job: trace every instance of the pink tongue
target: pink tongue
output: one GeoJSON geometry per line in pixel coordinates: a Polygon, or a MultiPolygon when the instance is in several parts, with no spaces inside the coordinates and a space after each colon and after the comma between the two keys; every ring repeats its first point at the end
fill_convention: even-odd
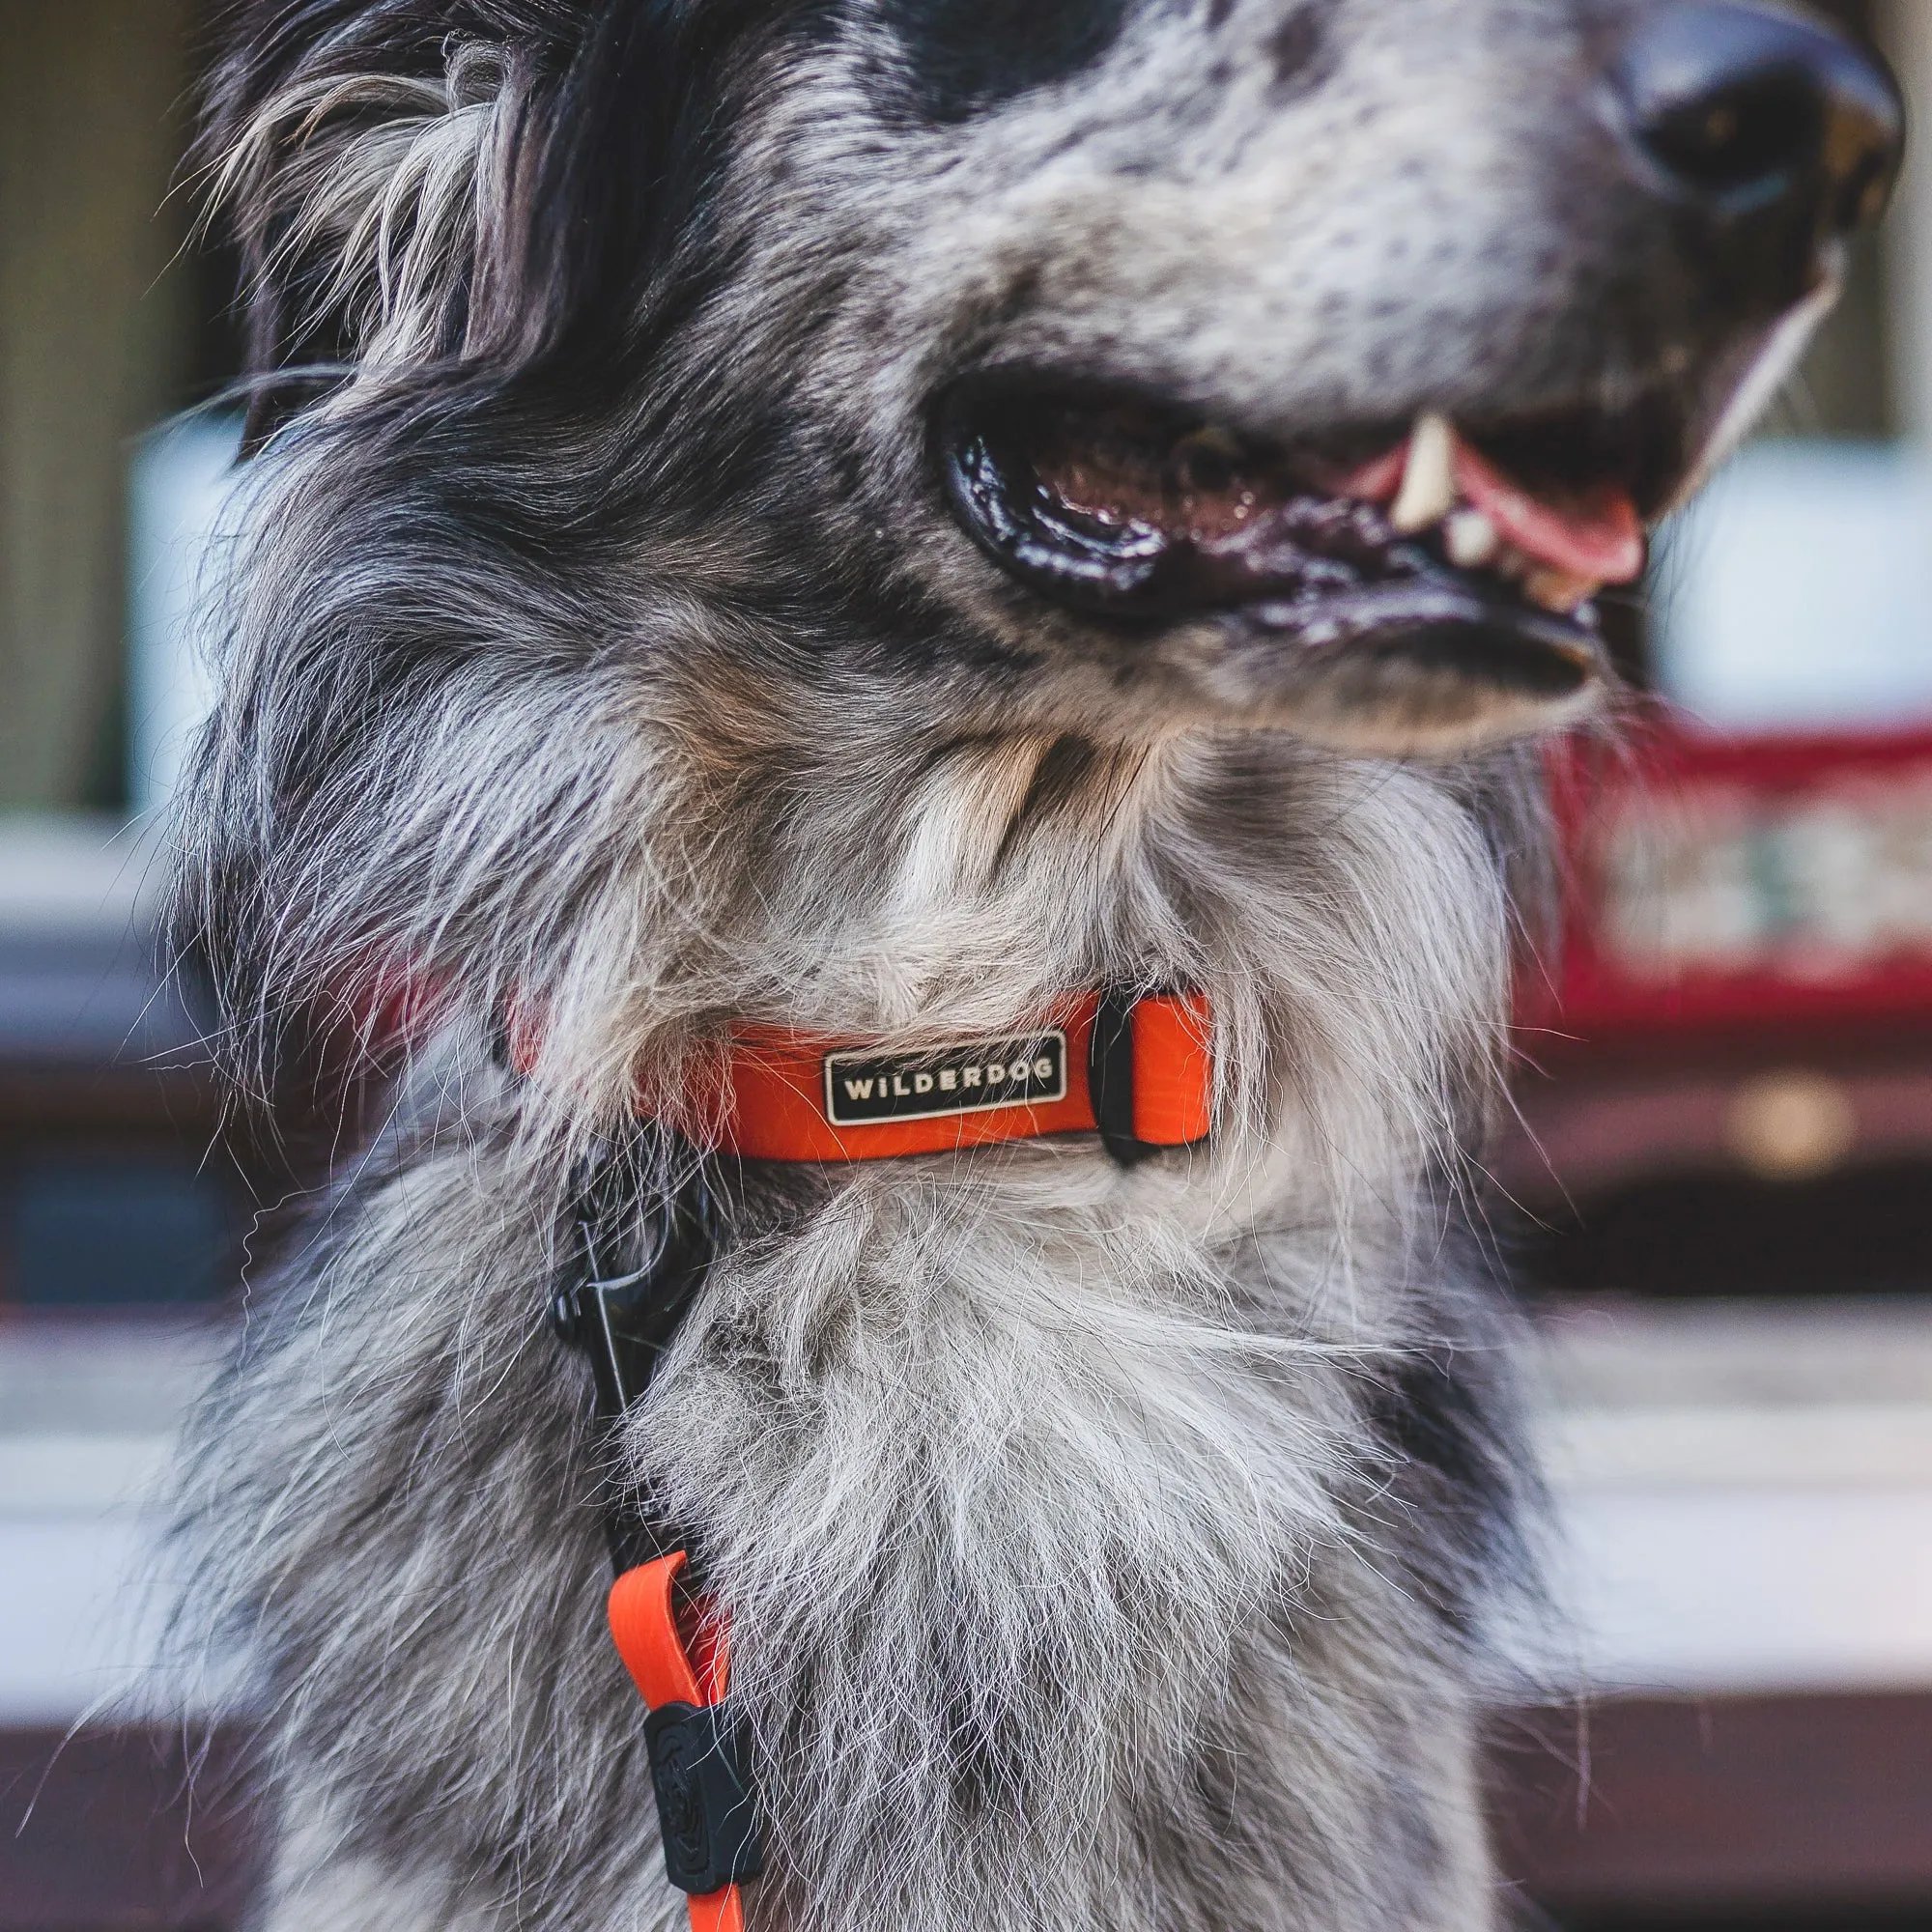
{"type": "MultiPolygon", "coordinates": [[[[1629,493],[1610,484],[1558,506],[1534,497],[1459,437],[1454,469],[1462,497],[1485,513],[1506,540],[1551,568],[1596,583],[1623,583],[1639,577],[1645,560],[1641,521],[1629,493]]],[[[1390,502],[1400,492],[1410,447],[1406,441],[1339,481],[1339,494],[1373,502],[1390,502]]]]}
{"type": "Polygon", "coordinates": [[[1532,497],[1465,442],[1458,442],[1455,471],[1458,485],[1468,501],[1486,514],[1507,541],[1561,572],[1604,583],[1625,583],[1640,576],[1644,563],[1644,540],[1641,520],[1627,490],[1607,484],[1558,506],[1532,497]]]}
{"type": "MultiPolygon", "coordinates": [[[[1373,503],[1391,502],[1399,493],[1407,463],[1410,443],[1406,439],[1393,449],[1354,470],[1335,477],[1331,486],[1339,496],[1373,503]]],[[[1329,479],[1324,475],[1321,480],[1326,485],[1329,479]]]]}

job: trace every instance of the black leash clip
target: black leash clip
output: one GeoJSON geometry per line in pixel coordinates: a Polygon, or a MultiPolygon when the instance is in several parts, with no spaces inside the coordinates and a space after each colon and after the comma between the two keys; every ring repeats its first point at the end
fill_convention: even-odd
{"type": "MultiPolygon", "coordinates": [[[[636,1167],[606,1144],[584,1159],[575,1186],[572,1209],[574,1254],[549,1314],[558,1339],[588,1356],[595,1389],[594,1415],[604,1431],[615,1430],[631,1407],[641,1401],[705,1279],[719,1243],[716,1211],[699,1158],[681,1145],[669,1149],[687,1177],[677,1188],[648,1192],[636,1167]]],[[[629,1498],[610,1493],[604,1507],[606,1530],[617,1573],[689,1544],[688,1537],[629,1498]]]]}
{"type": "Polygon", "coordinates": [[[639,1187],[623,1161],[608,1146],[587,1157],[580,1174],[572,1212],[575,1253],[567,1281],[553,1299],[550,1321],[560,1340],[587,1353],[595,1380],[597,1418],[613,1425],[642,1398],[704,1280],[718,1242],[716,1214],[699,1160],[690,1155],[688,1180],[636,1215],[639,1187]],[[612,1231],[620,1226],[638,1241],[628,1255],[612,1231]]]}

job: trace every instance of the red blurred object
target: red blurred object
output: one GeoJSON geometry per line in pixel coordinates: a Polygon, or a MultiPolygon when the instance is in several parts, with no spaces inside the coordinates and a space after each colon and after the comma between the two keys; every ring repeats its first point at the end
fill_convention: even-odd
{"type": "Polygon", "coordinates": [[[1520,991],[1517,1130],[1497,1149],[1492,1170],[1502,1188],[1549,1233],[1543,1277],[1551,1284],[1640,1293],[1822,1292],[1921,1281],[1932,1224],[1932,731],[1725,740],[1662,715],[1625,739],[1568,741],[1549,761],[1564,867],[1563,946],[1554,983],[1532,975],[1520,991]]]}
{"type": "Polygon", "coordinates": [[[1554,1043],[1599,1046],[1695,1034],[1863,1028],[1874,1022],[1932,1022],[1932,732],[1726,740],[1667,721],[1618,747],[1571,740],[1551,760],[1554,804],[1566,857],[1564,944],[1555,998],[1532,988],[1523,1010],[1527,1030],[1554,1029],[1554,1043]]]}

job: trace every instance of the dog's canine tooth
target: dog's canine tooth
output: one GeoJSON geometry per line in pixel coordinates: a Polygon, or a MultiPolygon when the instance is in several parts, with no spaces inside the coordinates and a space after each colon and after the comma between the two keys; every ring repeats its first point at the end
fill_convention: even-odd
{"type": "Polygon", "coordinates": [[[1496,557],[1502,546],[1500,534],[1492,519],[1480,509],[1464,508],[1449,516],[1444,530],[1445,551],[1451,564],[1463,569],[1477,569],[1491,564],[1496,557]]]}
{"type": "Polygon", "coordinates": [[[1447,418],[1436,412],[1425,412],[1415,422],[1401,488],[1391,513],[1391,525],[1400,534],[1414,535],[1438,524],[1456,507],[1459,497],[1455,475],[1456,430],[1447,418]]]}

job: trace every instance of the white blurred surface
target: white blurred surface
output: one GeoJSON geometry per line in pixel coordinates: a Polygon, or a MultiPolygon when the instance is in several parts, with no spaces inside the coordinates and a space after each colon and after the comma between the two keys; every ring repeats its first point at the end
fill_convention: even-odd
{"type": "MultiPolygon", "coordinates": [[[[1932,1303],[1621,1306],[1588,1311],[1548,1329],[1541,1352],[1539,1436],[1558,1506],[1554,1579],[1564,1617],[1524,1638],[1525,1660],[1547,1685],[1690,1693],[1932,1688],[1932,1303]]],[[[153,1514],[138,1507],[164,1471],[172,1424],[204,1378],[221,1338],[183,1324],[0,1322],[0,1725],[63,1722],[114,1703],[167,1709],[196,1702],[185,1679],[157,1667],[156,1614],[162,1596],[153,1514]]]]}
{"type": "Polygon", "coordinates": [[[1849,1300],[1843,1302],[1619,1304],[1581,1308],[1543,1330],[1539,1443],[1560,1513],[1553,1580],[1572,1620],[1571,1672],[1603,1689],[1700,1692],[1932,1688],[1932,1303],[1849,1300]]]}
{"type": "Polygon", "coordinates": [[[0,1726],[60,1725],[98,1713],[121,1712],[158,1693],[163,1706],[170,1701],[157,1680],[157,1650],[151,1607],[144,1613],[145,1583],[154,1560],[149,1527],[131,1512],[15,1513],[0,1501],[0,1726]]]}
{"type": "Polygon", "coordinates": [[[1932,1482],[1921,1487],[1601,1488],[1562,1492],[1562,1590],[1577,1614],[1584,1676],[1596,1688],[1683,1693],[1862,1690],[1932,1688],[1932,1482]]]}
{"type": "Polygon", "coordinates": [[[138,815],[163,808],[176,788],[185,757],[213,697],[205,656],[205,613],[217,590],[223,518],[234,497],[241,431],[235,418],[202,415],[157,430],[138,449],[130,469],[129,537],[129,803],[138,815]]]}
{"type": "Polygon", "coordinates": [[[172,1435],[224,1343],[218,1329],[184,1321],[26,1317],[16,1314],[0,1321],[0,1725],[55,1724],[105,1710],[179,1710],[194,1702],[186,1678],[162,1669],[161,1619],[166,1603],[157,1515],[151,1506],[166,1471],[172,1435]]]}
{"type": "Polygon", "coordinates": [[[1797,440],[1755,442],[1742,450],[1694,506],[1665,531],[1653,582],[1653,636],[1658,681],[1664,694],[1706,724],[1728,731],[1793,732],[1932,723],[1932,459],[1907,445],[1797,440]]]}
{"type": "Polygon", "coordinates": [[[115,819],[95,814],[12,814],[0,818],[0,943],[51,936],[95,938],[116,943],[152,921],[160,886],[160,870],[152,838],[115,819]]]}

